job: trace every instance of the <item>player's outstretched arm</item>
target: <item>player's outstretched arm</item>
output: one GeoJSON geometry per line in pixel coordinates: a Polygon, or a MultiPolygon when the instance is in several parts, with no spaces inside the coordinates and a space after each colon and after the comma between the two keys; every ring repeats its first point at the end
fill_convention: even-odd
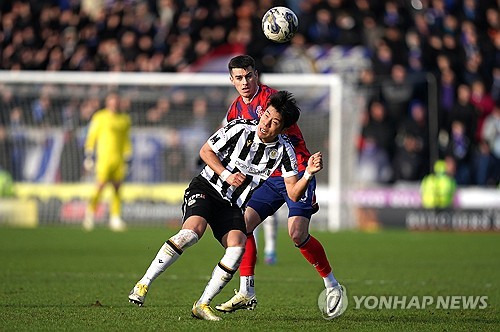
{"type": "Polygon", "coordinates": [[[237,187],[242,184],[245,179],[245,175],[239,172],[233,174],[223,166],[220,160],[207,142],[202,147],[200,151],[200,156],[203,161],[217,174],[225,181],[229,184],[233,186],[237,187]]]}
{"type": "Polygon", "coordinates": [[[303,196],[306,191],[308,187],[309,181],[312,179],[313,175],[320,171],[323,167],[322,155],[321,152],[317,152],[311,156],[308,161],[308,165],[304,174],[299,180],[296,175],[294,176],[285,178],[284,180],[288,195],[292,201],[297,202],[303,196]]]}

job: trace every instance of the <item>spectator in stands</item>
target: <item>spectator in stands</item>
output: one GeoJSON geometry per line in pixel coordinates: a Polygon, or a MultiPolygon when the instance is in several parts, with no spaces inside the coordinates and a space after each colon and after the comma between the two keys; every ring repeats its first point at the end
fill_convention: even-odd
{"type": "Polygon", "coordinates": [[[385,106],[381,101],[373,100],[368,107],[368,122],[362,127],[362,137],[365,138],[370,137],[374,140],[377,147],[383,150],[391,157],[394,151],[394,146],[395,128],[388,118],[385,106]]]}
{"type": "Polygon", "coordinates": [[[449,114],[445,114],[446,118],[446,132],[451,134],[451,124],[455,121],[459,121],[466,125],[466,134],[470,142],[475,140],[475,136],[477,124],[478,112],[477,110],[470,102],[471,91],[469,85],[461,84],[457,90],[457,99],[455,104],[449,114]]]}
{"type": "Polygon", "coordinates": [[[381,95],[386,105],[388,117],[395,127],[400,124],[405,117],[408,109],[410,100],[414,97],[414,88],[412,83],[408,79],[406,69],[403,65],[397,64],[391,68],[391,77],[383,82],[381,90],[381,95]]]}
{"type": "Polygon", "coordinates": [[[15,182],[24,180],[23,174],[27,148],[29,144],[27,137],[23,133],[25,124],[25,120],[22,109],[19,107],[14,107],[10,112],[9,122],[10,140],[9,139],[11,156],[10,155],[11,169],[7,168],[10,172],[15,182]]]}
{"type": "Polygon", "coordinates": [[[383,39],[389,48],[390,48],[393,55],[393,59],[394,63],[401,64],[404,66],[406,66],[408,62],[408,50],[406,45],[406,41],[403,39],[403,35],[401,31],[395,26],[386,27],[385,32],[383,39]]]}
{"type": "Polygon", "coordinates": [[[446,156],[452,156],[456,165],[456,171],[455,178],[458,185],[468,185],[472,184],[472,173],[471,160],[474,146],[467,136],[464,123],[463,123],[458,120],[454,120],[451,125],[451,134],[446,151],[446,156]]]}
{"type": "Polygon", "coordinates": [[[290,45],[281,55],[275,66],[281,72],[306,73],[310,73],[315,71],[313,55],[308,53],[306,47],[306,40],[304,34],[298,33],[292,38],[290,45]]]}
{"type": "Polygon", "coordinates": [[[375,81],[375,73],[371,67],[367,67],[360,70],[358,82],[358,86],[357,86],[359,93],[363,96],[365,104],[372,100],[378,99],[380,96],[380,87],[375,81]]]}
{"type": "Polygon", "coordinates": [[[388,45],[382,40],[378,40],[375,45],[376,49],[372,58],[372,67],[377,75],[383,78],[390,75],[392,68],[394,64],[392,51],[388,45]]]}
{"type": "Polygon", "coordinates": [[[377,145],[376,140],[370,136],[366,136],[363,140],[359,155],[358,168],[358,178],[362,183],[375,184],[387,184],[392,180],[393,172],[388,153],[377,145]]]}
{"type": "Polygon", "coordinates": [[[352,15],[350,11],[345,10],[341,10],[338,14],[335,20],[335,25],[337,26],[338,34],[336,42],[337,45],[346,46],[352,46],[361,44],[360,28],[358,24],[352,15]]]}
{"type": "Polygon", "coordinates": [[[409,30],[406,35],[405,38],[406,45],[405,46],[408,50],[407,55],[408,53],[408,72],[414,74],[414,76],[418,75],[422,76],[425,75],[424,60],[422,46],[419,36],[415,30],[409,30]]]}
{"type": "Polygon", "coordinates": [[[168,118],[170,114],[170,101],[167,97],[163,97],[158,99],[156,105],[146,111],[146,115],[145,119],[138,118],[138,123],[145,123],[149,125],[155,126],[162,125],[168,125],[172,126],[174,124],[172,120],[170,123],[168,118]]]}
{"type": "Polygon", "coordinates": [[[500,64],[493,68],[492,77],[493,75],[493,80],[492,82],[490,92],[491,90],[491,96],[495,102],[496,102],[500,101],[500,64]]]}
{"type": "Polygon", "coordinates": [[[368,11],[365,16],[362,16],[362,42],[365,47],[367,47],[370,52],[374,52],[377,49],[378,41],[383,37],[384,31],[383,27],[377,24],[376,19],[374,14],[368,11]]]}
{"type": "Polygon", "coordinates": [[[395,173],[396,179],[401,179],[409,181],[417,181],[430,171],[427,166],[429,162],[429,129],[427,117],[427,111],[424,106],[419,100],[415,100],[410,104],[408,116],[403,120],[398,129],[396,140],[397,150],[395,164],[411,166],[411,170],[408,166],[406,171],[401,169],[401,173],[398,173],[395,166],[395,173]],[[401,160],[406,158],[408,160],[401,160]]]}
{"type": "Polygon", "coordinates": [[[445,69],[441,71],[438,90],[439,98],[438,119],[439,123],[438,125],[441,130],[446,130],[446,122],[450,117],[456,102],[457,97],[456,94],[456,77],[454,71],[451,69],[445,69]]]}
{"type": "Polygon", "coordinates": [[[434,172],[424,177],[421,183],[421,189],[422,207],[429,209],[443,209],[453,207],[453,201],[456,190],[456,183],[453,174],[454,162],[452,158],[447,158],[446,161],[442,160],[436,161],[434,165],[434,172]]]}
{"type": "Polygon", "coordinates": [[[478,111],[477,125],[476,129],[475,138],[479,142],[483,125],[485,119],[492,113],[495,103],[489,94],[485,89],[485,86],[482,80],[475,80],[471,86],[471,93],[470,102],[478,111]]]}
{"type": "Polygon", "coordinates": [[[370,102],[366,115],[361,135],[359,162],[359,166],[360,180],[370,183],[387,183],[391,180],[393,175],[391,163],[391,157],[394,151],[394,132],[393,127],[387,118],[384,104],[376,100],[370,102]]]}
{"type": "Polygon", "coordinates": [[[338,30],[336,27],[332,17],[332,13],[326,8],[320,8],[316,13],[316,18],[312,25],[308,29],[308,38],[312,43],[321,44],[328,44],[332,45],[336,40],[338,36],[338,30]]]}
{"type": "Polygon", "coordinates": [[[416,137],[409,133],[404,133],[400,139],[402,141],[398,146],[393,161],[393,165],[392,167],[394,171],[393,178],[394,181],[417,181],[422,178],[422,174],[427,174],[424,170],[426,165],[422,151],[422,142],[416,137]]]}
{"type": "Polygon", "coordinates": [[[500,105],[498,101],[492,113],[486,117],[482,128],[482,132],[479,150],[479,156],[475,159],[477,160],[476,177],[476,184],[481,185],[485,185],[498,186],[500,179],[500,105]]]}
{"type": "Polygon", "coordinates": [[[51,106],[51,102],[49,96],[46,94],[42,94],[39,99],[35,100],[32,106],[32,111],[31,109],[32,115],[32,122],[35,124],[41,124],[45,121],[49,121],[54,120],[49,118],[48,118],[50,111],[51,106]]]}

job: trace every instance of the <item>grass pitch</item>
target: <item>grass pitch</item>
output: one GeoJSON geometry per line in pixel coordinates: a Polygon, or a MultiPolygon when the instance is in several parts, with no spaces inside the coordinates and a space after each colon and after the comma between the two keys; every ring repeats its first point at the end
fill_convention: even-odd
{"type": "MultiPolygon", "coordinates": [[[[372,234],[353,232],[328,233],[312,232],[323,244],[333,265],[336,277],[348,288],[349,306],[344,315],[331,321],[322,319],[316,304],[317,297],[323,288],[322,281],[314,270],[293,246],[284,230],[280,231],[278,243],[278,265],[266,267],[260,259],[257,268],[256,288],[259,302],[256,311],[244,311],[222,315],[222,322],[199,321],[190,316],[191,305],[201,294],[214,266],[223,255],[223,250],[208,231],[196,246],[191,248],[151,286],[145,306],[140,308],[128,303],[127,294],[142,275],[163,242],[175,233],[177,229],[133,228],[119,235],[102,228],[90,233],[68,227],[43,227],[34,230],[0,228],[0,297],[0,331],[37,330],[96,330],[100,331],[165,330],[230,330],[234,331],[263,330],[323,331],[327,330],[446,331],[500,331],[500,234],[444,233],[416,233],[400,231],[388,231],[372,234]],[[454,296],[488,296],[486,309],[436,309],[434,305],[423,309],[369,309],[365,306],[355,307],[354,296],[454,296]]],[[[237,275],[214,301],[214,305],[228,299],[239,283],[237,275]]]]}

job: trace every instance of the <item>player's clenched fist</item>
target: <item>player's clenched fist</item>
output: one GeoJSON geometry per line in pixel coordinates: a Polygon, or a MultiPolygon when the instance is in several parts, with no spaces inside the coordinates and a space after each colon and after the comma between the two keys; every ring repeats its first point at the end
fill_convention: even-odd
{"type": "Polygon", "coordinates": [[[323,167],[323,163],[322,156],[321,152],[316,152],[315,154],[311,155],[311,156],[308,161],[307,171],[312,175],[320,171],[323,167]]]}
{"type": "Polygon", "coordinates": [[[226,182],[231,185],[235,187],[237,187],[241,185],[244,181],[246,177],[245,175],[239,172],[232,174],[227,178],[226,182]]]}

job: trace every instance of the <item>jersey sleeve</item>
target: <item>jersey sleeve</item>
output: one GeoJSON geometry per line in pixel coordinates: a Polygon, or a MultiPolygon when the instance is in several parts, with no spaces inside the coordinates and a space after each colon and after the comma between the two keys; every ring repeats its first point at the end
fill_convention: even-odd
{"type": "Polygon", "coordinates": [[[235,99],[229,108],[226,115],[225,120],[223,123],[223,125],[225,125],[231,121],[237,118],[238,118],[237,110],[236,105],[238,99],[239,98],[235,99]]]}
{"type": "Polygon", "coordinates": [[[244,126],[240,120],[233,120],[226,125],[215,132],[207,141],[208,144],[215,153],[219,152],[228,142],[231,138],[235,136],[243,130],[244,130],[244,126]]]}
{"type": "Polygon", "coordinates": [[[99,113],[95,113],[92,117],[89,126],[84,146],[85,154],[92,154],[94,153],[98,135],[101,122],[101,118],[99,115],[99,113]]]}
{"type": "Polygon", "coordinates": [[[287,142],[284,146],[283,156],[282,158],[281,167],[282,177],[287,178],[298,174],[298,167],[297,160],[294,148],[293,148],[292,144],[287,141],[287,142]]]}

